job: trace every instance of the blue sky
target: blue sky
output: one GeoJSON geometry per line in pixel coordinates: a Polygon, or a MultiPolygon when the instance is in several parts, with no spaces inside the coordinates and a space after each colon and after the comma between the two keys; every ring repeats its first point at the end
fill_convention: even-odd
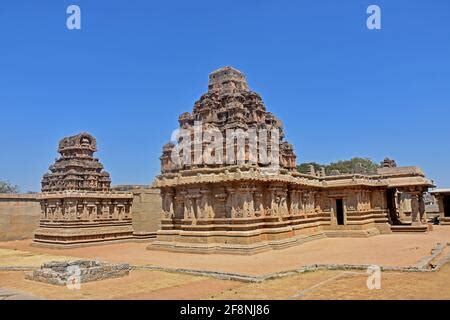
{"type": "Polygon", "coordinates": [[[99,148],[97,155],[111,174],[114,184],[149,184],[158,172],[161,148],[177,125],[178,114],[191,110],[194,103],[207,89],[208,73],[222,66],[231,65],[245,73],[252,89],[262,95],[268,109],[284,122],[288,140],[294,144],[299,162],[329,162],[361,155],[379,162],[386,156],[396,159],[399,165],[418,165],[440,186],[450,186],[449,158],[450,122],[450,4],[449,0],[343,1],[326,0],[294,1],[279,0],[261,1],[150,1],[146,0],[126,1],[5,0],[0,3],[0,91],[1,129],[0,178],[19,185],[23,192],[40,189],[40,179],[57,156],[57,144],[61,137],[87,131],[97,137],[99,148]],[[373,31],[366,29],[366,8],[371,4],[380,5],[382,14],[382,30],[373,31]],[[66,9],[71,3],[81,6],[82,30],[66,29],[66,9]]]}

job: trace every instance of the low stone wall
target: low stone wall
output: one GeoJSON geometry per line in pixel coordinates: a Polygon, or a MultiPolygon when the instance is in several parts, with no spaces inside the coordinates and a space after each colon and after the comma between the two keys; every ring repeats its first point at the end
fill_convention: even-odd
{"type": "Polygon", "coordinates": [[[0,241],[5,241],[25,239],[32,238],[34,231],[39,227],[40,209],[40,205],[36,195],[14,194],[0,194],[0,241]]]}

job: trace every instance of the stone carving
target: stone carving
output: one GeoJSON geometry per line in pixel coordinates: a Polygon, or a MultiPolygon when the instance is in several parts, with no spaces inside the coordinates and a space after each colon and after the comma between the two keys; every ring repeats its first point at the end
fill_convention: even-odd
{"type": "MultiPolygon", "coordinates": [[[[423,194],[432,184],[418,167],[397,167],[394,161],[387,159],[377,172],[367,172],[361,167],[357,167],[352,174],[342,174],[335,169],[328,176],[325,169],[316,170],[311,166],[308,175],[296,172],[296,158],[292,146],[284,140],[284,133],[281,121],[268,111],[259,95],[251,91],[243,74],[234,68],[226,67],[210,73],[208,91],[195,103],[192,113],[182,113],[179,118],[179,128],[187,134],[175,143],[168,143],[163,148],[161,159],[161,175],[156,178],[154,186],[160,189],[163,203],[161,229],[157,234],[157,240],[147,248],[182,251],[251,253],[268,248],[297,243],[297,239],[311,238],[325,234],[365,236],[391,232],[391,225],[399,220],[392,217],[397,214],[397,205],[388,202],[388,196],[394,191],[423,194]],[[279,133],[266,137],[279,142],[276,147],[269,145],[270,149],[279,148],[279,167],[272,168],[263,162],[259,154],[256,161],[251,161],[253,149],[262,147],[260,136],[254,137],[249,133],[254,127],[269,130],[276,128],[279,133]],[[239,136],[230,145],[245,161],[240,163],[237,156],[231,162],[203,161],[202,154],[208,154],[215,159],[228,159],[227,149],[230,143],[219,139],[226,136],[227,130],[242,130],[244,138],[244,148],[239,148],[239,136]],[[194,137],[200,133],[209,137],[198,146],[194,143],[183,150],[178,148],[184,138],[194,137]],[[173,154],[179,155],[182,161],[174,161],[173,154]],[[197,130],[197,126],[211,131],[197,130]],[[336,223],[337,214],[341,217],[336,223]]],[[[414,218],[410,223],[421,224],[422,205],[418,197],[414,218]]]]}
{"type": "MultiPolygon", "coordinates": [[[[282,122],[267,110],[260,96],[249,89],[244,75],[235,69],[228,66],[211,73],[209,80],[208,91],[195,103],[192,114],[186,112],[180,115],[179,120],[180,129],[191,130],[193,137],[195,133],[195,123],[200,123],[206,135],[210,135],[212,130],[226,137],[230,130],[243,130],[244,133],[248,133],[250,129],[267,130],[269,142],[272,138],[270,129],[275,128],[279,130],[279,162],[281,167],[294,172],[296,165],[296,158],[292,145],[283,140],[284,135],[282,122]]],[[[196,162],[195,145],[191,145],[190,154],[182,156],[190,158],[189,164],[179,166],[170,159],[176,145],[170,142],[163,147],[163,153],[160,159],[162,173],[175,172],[192,168],[211,167],[209,168],[223,167],[238,163],[239,153],[235,155],[233,164],[229,162],[217,163],[196,162]]],[[[247,135],[244,149],[236,150],[244,153],[243,159],[249,161],[252,156],[249,150],[253,147],[250,139],[247,135]]],[[[220,159],[227,159],[227,148],[219,147],[214,153],[221,153],[220,159]]],[[[265,166],[260,158],[255,160],[259,166],[265,166]]],[[[209,149],[205,146],[200,146],[202,154],[209,149]]]]}
{"type": "Polygon", "coordinates": [[[396,161],[386,157],[381,163],[381,167],[384,168],[396,168],[397,166],[397,165],[396,161]]]}
{"type": "Polygon", "coordinates": [[[65,138],[60,141],[58,151],[61,156],[54,164],[49,167],[50,173],[45,174],[42,180],[42,192],[70,190],[103,191],[108,191],[111,183],[109,173],[103,171],[103,166],[93,155],[96,150],[97,152],[96,139],[87,133],[81,133],[77,135],[65,138]]]}
{"type": "Polygon", "coordinates": [[[111,191],[109,174],[103,171],[103,166],[92,156],[97,149],[95,138],[86,132],[62,139],[58,150],[61,156],[50,168],[50,173],[44,175],[42,182],[42,193],[40,197],[42,211],[40,225],[34,236],[34,244],[59,247],[83,245],[106,241],[113,241],[131,239],[133,235],[131,208],[133,195],[129,193],[111,191]]]}

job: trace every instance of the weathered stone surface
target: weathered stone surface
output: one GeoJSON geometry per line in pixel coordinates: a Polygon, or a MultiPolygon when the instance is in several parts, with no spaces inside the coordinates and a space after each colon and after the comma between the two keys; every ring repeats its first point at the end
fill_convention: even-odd
{"type": "Polygon", "coordinates": [[[57,247],[76,246],[108,241],[114,241],[132,239],[133,234],[131,210],[133,195],[129,193],[111,191],[109,174],[103,171],[103,167],[97,159],[92,157],[97,148],[95,138],[85,132],[78,135],[62,139],[58,150],[62,156],[50,168],[51,173],[44,175],[42,183],[42,193],[40,197],[41,211],[40,226],[36,231],[34,237],[35,244],[57,247]]]}
{"type": "Polygon", "coordinates": [[[34,194],[0,194],[0,241],[7,241],[33,238],[33,234],[39,225],[40,214],[41,210],[38,195],[34,194]]]}
{"type": "Polygon", "coordinates": [[[130,267],[128,264],[114,264],[91,260],[75,260],[77,261],[54,262],[45,263],[38,269],[26,274],[25,279],[57,285],[66,285],[71,278],[76,277],[77,282],[82,283],[126,276],[129,275],[130,267]],[[73,269],[75,267],[78,269],[73,269]]]}
{"type": "Polygon", "coordinates": [[[111,183],[109,173],[103,171],[103,166],[99,161],[93,157],[94,152],[97,151],[96,139],[88,133],[80,133],[78,135],[64,138],[60,141],[58,151],[62,156],[54,162],[49,168],[51,172],[44,175],[42,182],[42,192],[71,190],[102,191],[108,191],[111,183]]]}
{"type": "Polygon", "coordinates": [[[281,121],[267,111],[260,96],[250,90],[245,77],[240,71],[229,66],[210,73],[208,91],[195,103],[192,113],[183,113],[179,118],[179,131],[184,133],[183,138],[165,145],[161,157],[161,175],[156,178],[153,186],[160,189],[162,198],[161,229],[157,234],[157,240],[150,245],[149,249],[211,253],[251,254],[272,248],[280,249],[324,236],[335,237],[340,236],[357,237],[396,232],[424,232],[428,231],[423,195],[433,184],[425,175],[421,169],[416,167],[398,167],[394,160],[386,159],[377,173],[369,173],[359,170],[352,174],[336,173],[327,177],[323,171],[316,173],[314,169],[308,174],[301,174],[295,171],[295,156],[292,145],[284,141],[284,133],[281,121]],[[271,135],[272,140],[278,143],[279,154],[269,160],[279,160],[279,166],[269,166],[259,157],[252,157],[251,150],[259,149],[261,145],[260,136],[252,137],[251,132],[254,128],[279,129],[279,135],[271,135]],[[240,150],[243,155],[241,163],[234,157],[232,161],[212,162],[204,161],[204,152],[226,157],[229,144],[232,151],[240,150]],[[222,137],[227,137],[227,130],[244,131],[243,147],[239,149],[239,141],[220,143],[222,137]],[[205,139],[205,131],[209,136],[216,132],[219,142],[212,153],[210,140],[205,139]],[[405,198],[410,199],[410,215],[405,214],[405,198]],[[201,143],[182,144],[199,135],[201,143]]]}

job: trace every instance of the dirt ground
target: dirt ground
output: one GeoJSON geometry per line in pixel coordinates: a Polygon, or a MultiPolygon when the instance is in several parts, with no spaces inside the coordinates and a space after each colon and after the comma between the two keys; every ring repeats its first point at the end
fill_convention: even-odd
{"type": "Polygon", "coordinates": [[[385,266],[412,266],[425,256],[429,256],[436,244],[450,242],[450,228],[443,226],[435,226],[435,230],[429,233],[409,234],[392,234],[382,235],[366,238],[326,238],[313,241],[282,250],[273,250],[250,256],[246,255],[204,254],[175,253],[151,250],[145,250],[149,243],[137,243],[131,242],[70,249],[51,249],[31,246],[31,240],[0,242],[0,249],[18,250],[54,256],[67,256],[94,259],[113,262],[125,262],[136,265],[154,265],[169,268],[181,268],[213,271],[230,272],[256,276],[271,273],[295,269],[305,265],[314,264],[373,264],[385,266]]]}
{"type": "Polygon", "coordinates": [[[406,299],[443,299],[450,300],[450,264],[445,265],[440,271],[423,273],[381,272],[381,289],[369,290],[366,284],[368,274],[362,271],[315,271],[258,283],[249,283],[176,273],[140,269],[131,271],[129,277],[84,283],[80,290],[70,290],[64,286],[57,286],[26,280],[24,271],[7,271],[4,267],[39,267],[42,263],[54,260],[71,260],[85,258],[114,262],[124,262],[136,265],[152,265],[170,268],[182,268],[231,272],[252,275],[259,275],[293,269],[307,264],[322,263],[374,264],[388,266],[411,266],[431,254],[431,250],[438,243],[448,243],[450,239],[450,228],[437,227],[435,231],[425,234],[402,234],[382,235],[369,238],[346,238],[322,239],[283,250],[270,251],[250,256],[208,255],[174,253],[146,250],[147,243],[126,243],[61,250],[33,247],[29,241],[0,242],[0,291],[5,296],[12,292],[24,296],[46,299],[207,299],[406,299]]]}
{"type": "Polygon", "coordinates": [[[382,273],[380,289],[369,290],[366,285],[367,274],[360,272],[324,271],[311,272],[280,279],[270,280],[260,283],[245,283],[236,281],[220,280],[212,278],[146,270],[132,271],[128,277],[86,283],[81,285],[81,290],[70,290],[64,286],[55,286],[24,279],[24,271],[0,271],[0,287],[25,293],[39,298],[56,300],[63,299],[111,299],[158,300],[185,299],[194,300],[211,299],[232,300],[249,299],[265,300],[288,299],[306,299],[310,300],[331,299],[387,299],[391,300],[402,299],[410,300],[421,299],[441,299],[450,300],[450,266],[447,265],[437,273],[382,273]]]}

